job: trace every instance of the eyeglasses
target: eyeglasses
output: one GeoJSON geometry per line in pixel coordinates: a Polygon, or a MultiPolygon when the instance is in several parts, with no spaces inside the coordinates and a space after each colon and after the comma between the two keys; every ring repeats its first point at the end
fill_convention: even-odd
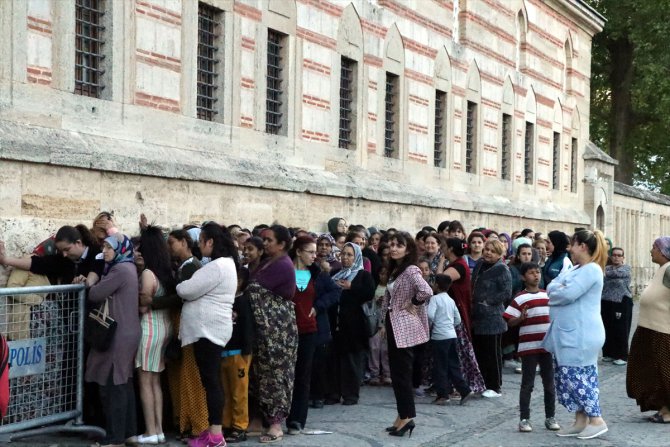
{"type": "Polygon", "coordinates": [[[624,257],[624,255],[622,254],[616,254],[614,253],[610,256],[615,257],[624,257]]]}

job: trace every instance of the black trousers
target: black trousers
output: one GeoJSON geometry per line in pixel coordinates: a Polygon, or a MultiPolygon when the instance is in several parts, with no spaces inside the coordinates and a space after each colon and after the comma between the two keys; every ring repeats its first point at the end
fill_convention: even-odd
{"type": "Polygon", "coordinates": [[[206,400],[208,412],[208,421],[210,425],[221,425],[222,421],[222,413],[224,401],[223,392],[219,371],[220,371],[220,363],[223,347],[216,344],[205,338],[200,338],[194,345],[194,354],[200,375],[201,381],[206,394],[206,400]]]}
{"type": "Polygon", "coordinates": [[[364,370],[365,351],[347,351],[343,346],[336,346],[331,351],[329,366],[329,378],[327,390],[327,399],[339,401],[341,397],[344,401],[357,402],[359,398],[360,388],[364,370]]]}
{"type": "Polygon", "coordinates": [[[390,317],[387,313],[385,322],[387,338],[390,374],[397,407],[398,415],[401,419],[414,418],[416,414],[414,399],[414,393],[412,380],[413,372],[413,364],[414,350],[412,347],[408,348],[398,348],[395,339],[392,327],[390,321],[390,317]]]}
{"type": "Polygon", "coordinates": [[[502,385],[502,363],[501,334],[475,334],[473,337],[473,346],[476,358],[487,389],[499,392],[502,385]]]}
{"type": "Polygon", "coordinates": [[[123,444],[127,438],[137,435],[137,428],[136,423],[137,419],[134,386],[131,378],[126,384],[116,385],[113,384],[113,371],[111,371],[105,386],[99,386],[98,388],[105,418],[105,425],[106,435],[101,444],[123,444]]]}
{"type": "Polygon", "coordinates": [[[520,419],[530,419],[530,404],[531,396],[534,386],[537,365],[540,365],[540,373],[542,381],[544,393],[545,418],[555,417],[555,392],[553,359],[550,353],[521,355],[522,371],[522,378],[519,398],[520,414],[520,419]]]}
{"type": "Polygon", "coordinates": [[[316,344],[317,333],[299,335],[298,343],[297,358],[295,366],[295,375],[290,412],[287,419],[287,425],[294,423],[299,423],[301,429],[305,427],[308,411],[308,405],[310,393],[310,385],[312,374],[312,367],[316,344]]]}
{"type": "Polygon", "coordinates": [[[447,398],[452,388],[455,387],[461,396],[465,396],[471,392],[470,388],[463,378],[460,366],[460,362],[456,348],[457,338],[441,340],[431,340],[433,363],[433,384],[439,398],[447,398]]]}
{"type": "Polygon", "coordinates": [[[629,339],[632,321],[633,305],[633,300],[629,297],[624,297],[620,303],[602,300],[601,303],[601,315],[605,329],[606,339],[602,349],[603,351],[603,356],[615,359],[628,360],[629,339]]]}
{"type": "Polygon", "coordinates": [[[328,343],[322,344],[316,346],[313,358],[312,369],[310,392],[310,399],[315,400],[324,400],[326,394],[328,389],[329,378],[331,374],[329,370],[331,344],[329,341],[328,343]]]}

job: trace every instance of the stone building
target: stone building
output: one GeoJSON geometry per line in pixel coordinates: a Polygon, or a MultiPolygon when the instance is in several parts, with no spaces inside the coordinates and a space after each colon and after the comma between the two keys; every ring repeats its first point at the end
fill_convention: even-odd
{"type": "Polygon", "coordinates": [[[140,211],[166,226],[210,219],[247,226],[271,221],[323,230],[329,216],[345,216],[349,221],[412,230],[447,219],[460,219],[465,225],[509,229],[531,227],[539,231],[597,226],[636,251],[642,277],[651,267],[645,253],[653,237],[668,230],[668,198],[646,197],[612,181],[615,161],[589,143],[589,86],[592,36],[601,30],[605,20],[581,0],[67,0],[8,0],[0,2],[0,24],[12,38],[0,40],[0,236],[13,252],[21,251],[64,223],[87,222],[101,210],[112,210],[123,227],[132,233],[140,211]],[[647,221],[647,234],[638,234],[635,222],[647,221]]]}

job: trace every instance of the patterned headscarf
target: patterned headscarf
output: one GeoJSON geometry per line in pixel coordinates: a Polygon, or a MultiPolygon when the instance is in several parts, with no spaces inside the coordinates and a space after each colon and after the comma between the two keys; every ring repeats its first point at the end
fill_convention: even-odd
{"type": "Polygon", "coordinates": [[[508,245],[507,250],[507,252],[503,255],[507,258],[511,258],[514,253],[512,241],[511,237],[508,233],[504,232],[500,233],[499,234],[499,239],[504,239],[506,240],[508,245]]]}
{"type": "Polygon", "coordinates": [[[355,277],[359,271],[363,269],[363,258],[362,253],[360,247],[356,244],[349,242],[342,248],[349,246],[354,250],[354,261],[351,267],[347,268],[344,268],[331,277],[335,281],[342,279],[352,281],[355,277]]]}
{"type": "Polygon", "coordinates": [[[107,264],[109,268],[117,263],[130,262],[134,262],[134,254],[133,245],[130,239],[125,235],[121,233],[117,233],[103,240],[112,247],[115,252],[115,257],[111,262],[107,264]]]}
{"type": "Polygon", "coordinates": [[[657,248],[666,259],[670,259],[670,236],[664,236],[658,238],[654,241],[653,246],[657,248]]]}
{"type": "Polygon", "coordinates": [[[317,244],[322,240],[326,240],[330,243],[331,247],[331,249],[330,253],[326,256],[326,260],[328,263],[332,263],[337,261],[333,248],[336,244],[334,239],[332,235],[328,233],[323,233],[325,234],[320,235],[317,240],[317,244]]]}

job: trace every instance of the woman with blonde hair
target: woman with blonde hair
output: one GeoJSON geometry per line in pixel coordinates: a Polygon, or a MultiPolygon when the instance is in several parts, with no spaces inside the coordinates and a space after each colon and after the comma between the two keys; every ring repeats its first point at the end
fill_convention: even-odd
{"type": "Polygon", "coordinates": [[[581,439],[592,439],[609,431],[600,413],[597,361],[599,352],[605,341],[605,333],[600,309],[604,270],[607,260],[607,245],[602,232],[583,229],[578,231],[572,236],[569,249],[575,267],[558,275],[547,288],[549,300],[551,322],[543,343],[543,348],[553,354],[555,360],[556,394],[560,403],[576,415],[574,424],[561,430],[557,434],[562,437],[577,437],[581,439]]]}

